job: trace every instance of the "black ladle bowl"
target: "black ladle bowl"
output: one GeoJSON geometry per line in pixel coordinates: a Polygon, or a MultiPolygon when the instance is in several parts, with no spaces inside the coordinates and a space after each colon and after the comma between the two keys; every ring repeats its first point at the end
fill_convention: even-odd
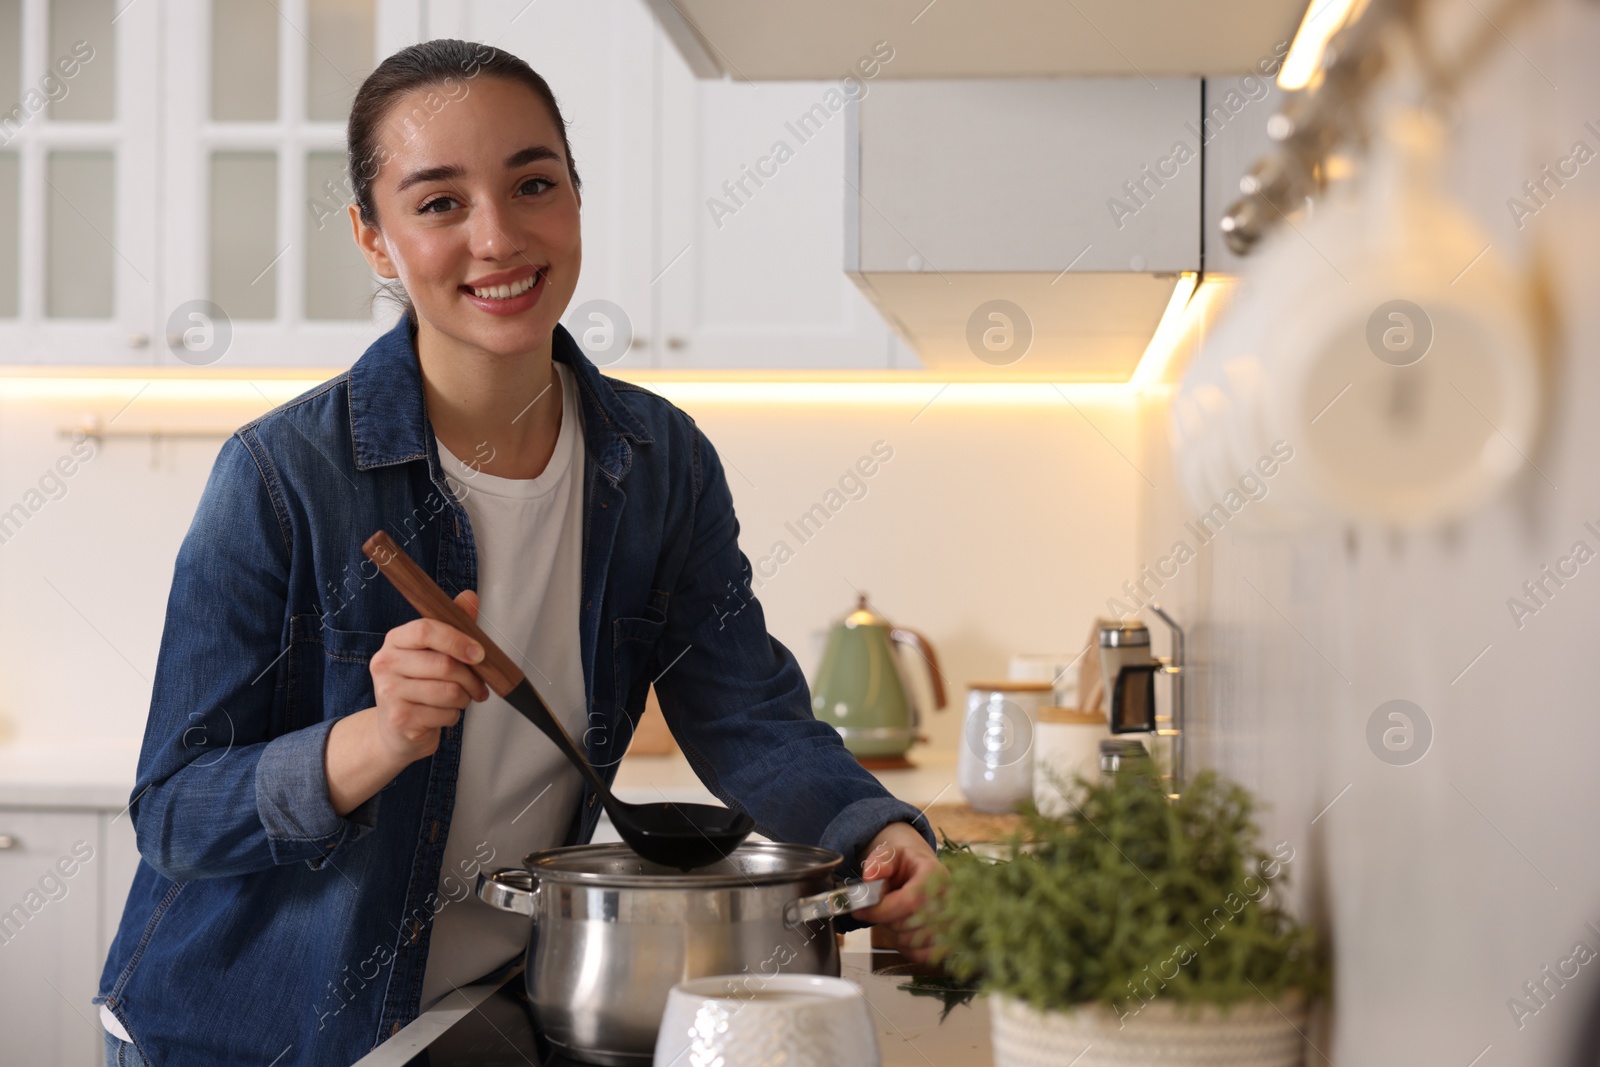
{"type": "Polygon", "coordinates": [[[662,865],[687,870],[712,864],[734,851],[755,828],[754,820],[746,813],[712,805],[669,802],[631,804],[616,800],[608,791],[602,795],[607,812],[619,834],[641,857],[662,865]],[[620,817],[615,808],[623,809],[620,817]],[[625,821],[632,829],[624,829],[625,821]]]}
{"type": "Polygon", "coordinates": [[[618,800],[519,668],[428,575],[381,530],[366,541],[362,550],[421,615],[460,629],[484,648],[484,660],[468,666],[494,691],[547,735],[594,788],[620,838],[642,857],[657,864],[687,870],[712,864],[730,854],[754,829],[755,823],[746,813],[710,805],[667,802],[632,804],[618,800]]]}

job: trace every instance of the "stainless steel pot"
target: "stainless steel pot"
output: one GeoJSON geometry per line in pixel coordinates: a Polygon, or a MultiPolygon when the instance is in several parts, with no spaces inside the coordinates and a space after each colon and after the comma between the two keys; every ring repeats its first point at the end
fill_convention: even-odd
{"type": "Polygon", "coordinates": [[[881,880],[834,888],[832,872],[843,858],[831,850],[794,844],[747,843],[716,864],[686,873],[643,860],[624,844],[579,845],[530,854],[522,867],[479,874],[477,893],[484,902],[534,919],[526,959],[525,983],[541,1033],[573,1059],[616,1067],[650,1063],[669,990],[681,980],[714,975],[741,975],[751,994],[760,991],[764,979],[779,973],[839,975],[839,957],[831,918],[877,903],[883,893],[881,880]]]}

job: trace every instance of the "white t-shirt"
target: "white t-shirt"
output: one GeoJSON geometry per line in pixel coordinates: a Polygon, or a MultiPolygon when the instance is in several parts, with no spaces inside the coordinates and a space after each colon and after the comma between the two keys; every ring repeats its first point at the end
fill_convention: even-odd
{"type": "MultiPolygon", "coordinates": [[[[441,464],[468,513],[477,549],[480,627],[515,661],[581,747],[587,718],[579,635],[584,454],[581,412],[575,380],[566,366],[554,364],[561,386],[561,423],[554,452],[545,470],[534,479],[508,479],[486,475],[439,446],[441,464]]],[[[434,919],[420,1005],[424,1011],[456,987],[479,978],[525,952],[530,932],[528,919],[496,909],[475,898],[476,871],[518,865],[527,853],[561,844],[581,792],[581,778],[550,740],[500,697],[492,694],[486,702],[470,704],[463,714],[463,740],[455,801],[438,891],[444,902],[434,919]]],[[[536,403],[556,399],[552,390],[536,403]]]]}

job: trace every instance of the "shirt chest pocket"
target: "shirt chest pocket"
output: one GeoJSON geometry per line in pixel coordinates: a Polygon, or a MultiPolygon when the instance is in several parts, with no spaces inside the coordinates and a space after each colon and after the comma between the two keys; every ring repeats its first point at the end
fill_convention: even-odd
{"type": "Polygon", "coordinates": [[[613,620],[613,680],[619,714],[631,708],[642,709],[645,694],[653,678],[651,670],[666,623],[664,615],[658,618],[648,616],[622,617],[613,620]]]}
{"type": "Polygon", "coordinates": [[[371,659],[383,646],[387,634],[364,631],[352,631],[323,627],[321,632],[323,648],[323,690],[325,717],[340,717],[375,705],[375,694],[370,669],[371,659]]]}

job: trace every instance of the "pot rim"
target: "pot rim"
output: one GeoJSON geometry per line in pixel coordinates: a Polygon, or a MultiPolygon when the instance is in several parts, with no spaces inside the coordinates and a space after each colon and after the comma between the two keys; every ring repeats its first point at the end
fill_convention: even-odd
{"type": "Polygon", "coordinates": [[[560,863],[576,858],[616,856],[636,858],[631,848],[623,842],[563,846],[531,853],[522,858],[522,866],[540,883],[572,884],[601,888],[637,888],[659,890],[743,888],[789,884],[816,876],[829,875],[843,860],[841,853],[816,846],[779,842],[747,842],[739,846],[732,855],[769,855],[783,858],[789,867],[766,871],[701,874],[665,869],[658,873],[614,873],[561,869],[560,863]]]}

